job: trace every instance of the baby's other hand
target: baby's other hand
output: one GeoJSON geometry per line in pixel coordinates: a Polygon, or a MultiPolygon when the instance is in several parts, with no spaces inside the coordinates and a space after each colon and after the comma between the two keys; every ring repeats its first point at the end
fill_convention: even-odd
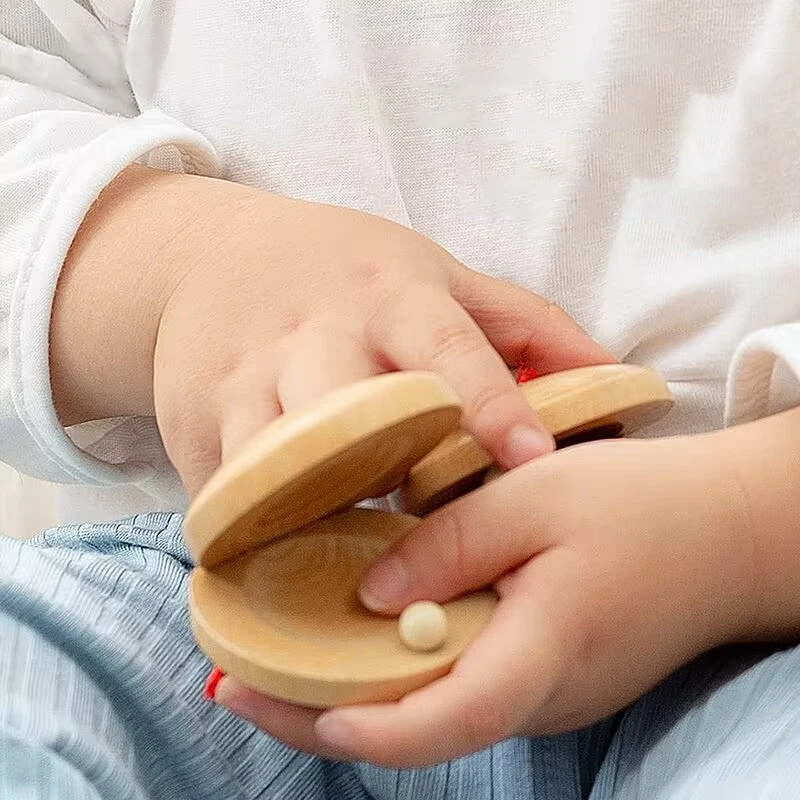
{"type": "Polygon", "coordinates": [[[621,440],[578,446],[526,464],[430,516],[371,569],[362,588],[362,598],[372,609],[395,615],[411,601],[425,598],[441,602],[494,583],[501,599],[489,624],[445,677],[397,702],[319,712],[295,708],[255,694],[227,677],[220,687],[219,700],[296,747],[327,755],[399,767],[423,766],[462,756],[513,736],[548,734],[585,726],[626,706],[682,664],[710,648],[734,640],[751,629],[756,594],[747,514],[719,446],[722,434],[647,441],[621,440]]]}

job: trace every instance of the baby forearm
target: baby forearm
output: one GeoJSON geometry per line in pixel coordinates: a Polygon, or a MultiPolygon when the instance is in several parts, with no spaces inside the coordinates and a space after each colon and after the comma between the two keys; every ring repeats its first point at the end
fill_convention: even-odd
{"type": "Polygon", "coordinates": [[[212,205],[216,187],[229,187],[220,181],[156,171],[135,165],[125,170],[101,195],[85,219],[71,247],[58,283],[51,321],[50,366],[53,395],[59,418],[66,425],[115,416],[153,414],[153,353],[162,308],[182,276],[206,249],[196,232],[205,228],[201,220],[212,205]]]}
{"type": "Polygon", "coordinates": [[[742,500],[742,523],[745,545],[752,552],[752,612],[745,637],[756,640],[791,640],[800,636],[800,407],[786,412],[726,431],[724,457],[730,458],[734,467],[731,474],[737,477],[742,500]]]}

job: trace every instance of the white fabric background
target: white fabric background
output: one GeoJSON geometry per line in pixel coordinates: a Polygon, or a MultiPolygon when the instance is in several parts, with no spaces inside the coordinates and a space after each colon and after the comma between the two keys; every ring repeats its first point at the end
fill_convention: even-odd
{"type": "Polygon", "coordinates": [[[49,311],[58,271],[75,231],[97,194],[128,162],[144,159],[164,168],[207,173],[308,199],[336,203],[387,216],[429,235],[473,268],[518,283],[560,304],[620,359],[651,366],[665,376],[678,401],[674,414],[647,434],[700,432],[751,419],[800,402],[800,2],[787,0],[275,0],[1,0],[0,5],[0,458],[27,473],[72,485],[59,492],[59,515],[67,521],[118,517],[134,511],[179,508],[184,501],[152,424],[138,419],[96,424],[65,434],[53,412],[47,366],[49,311]]]}

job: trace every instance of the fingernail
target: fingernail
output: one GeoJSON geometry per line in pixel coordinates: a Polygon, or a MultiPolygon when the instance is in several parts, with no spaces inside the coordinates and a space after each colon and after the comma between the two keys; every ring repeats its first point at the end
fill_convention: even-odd
{"type": "Polygon", "coordinates": [[[202,695],[203,699],[207,701],[211,701],[215,700],[219,684],[221,680],[224,676],[224,672],[218,667],[214,667],[205,682],[202,695]]]}
{"type": "Polygon", "coordinates": [[[322,714],[317,720],[315,724],[315,730],[319,738],[328,745],[341,751],[348,752],[352,750],[353,745],[351,732],[349,726],[334,715],[322,714]]]}
{"type": "Polygon", "coordinates": [[[506,439],[504,452],[508,469],[519,466],[535,458],[550,452],[554,449],[554,442],[552,436],[535,428],[517,426],[510,431],[506,439]]]}
{"type": "Polygon", "coordinates": [[[378,612],[385,612],[401,606],[410,584],[408,573],[401,559],[395,555],[391,555],[376,562],[368,571],[363,580],[359,589],[359,596],[361,601],[368,609],[378,612]]]}

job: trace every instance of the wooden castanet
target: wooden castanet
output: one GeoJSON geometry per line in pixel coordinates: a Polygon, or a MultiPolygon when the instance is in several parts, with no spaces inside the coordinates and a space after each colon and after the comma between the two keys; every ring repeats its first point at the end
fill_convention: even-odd
{"type": "MultiPolygon", "coordinates": [[[[656,373],[646,368],[624,364],[614,364],[580,368],[543,376],[523,384],[520,388],[529,403],[561,447],[582,439],[605,438],[628,435],[658,420],[673,407],[673,398],[662,378],[656,373]]],[[[402,507],[407,513],[423,516],[481,485],[489,473],[498,474],[492,458],[465,430],[459,430],[448,437],[411,469],[400,493],[402,507]]]]}
{"type": "Polygon", "coordinates": [[[411,516],[351,507],[358,501],[387,494],[399,485],[411,467],[460,425],[461,407],[454,393],[439,377],[426,373],[404,372],[372,378],[337,391],[274,421],[238,456],[218,470],[191,506],[185,521],[186,540],[197,565],[190,578],[189,606],[192,631],[200,647],[219,667],[251,687],[288,702],[317,707],[396,699],[444,674],[487,621],[497,598],[492,591],[477,592],[447,604],[448,637],[439,650],[418,653],[402,643],[397,620],[367,612],[355,594],[363,572],[391,541],[409,531],[419,520],[411,516]]]}

